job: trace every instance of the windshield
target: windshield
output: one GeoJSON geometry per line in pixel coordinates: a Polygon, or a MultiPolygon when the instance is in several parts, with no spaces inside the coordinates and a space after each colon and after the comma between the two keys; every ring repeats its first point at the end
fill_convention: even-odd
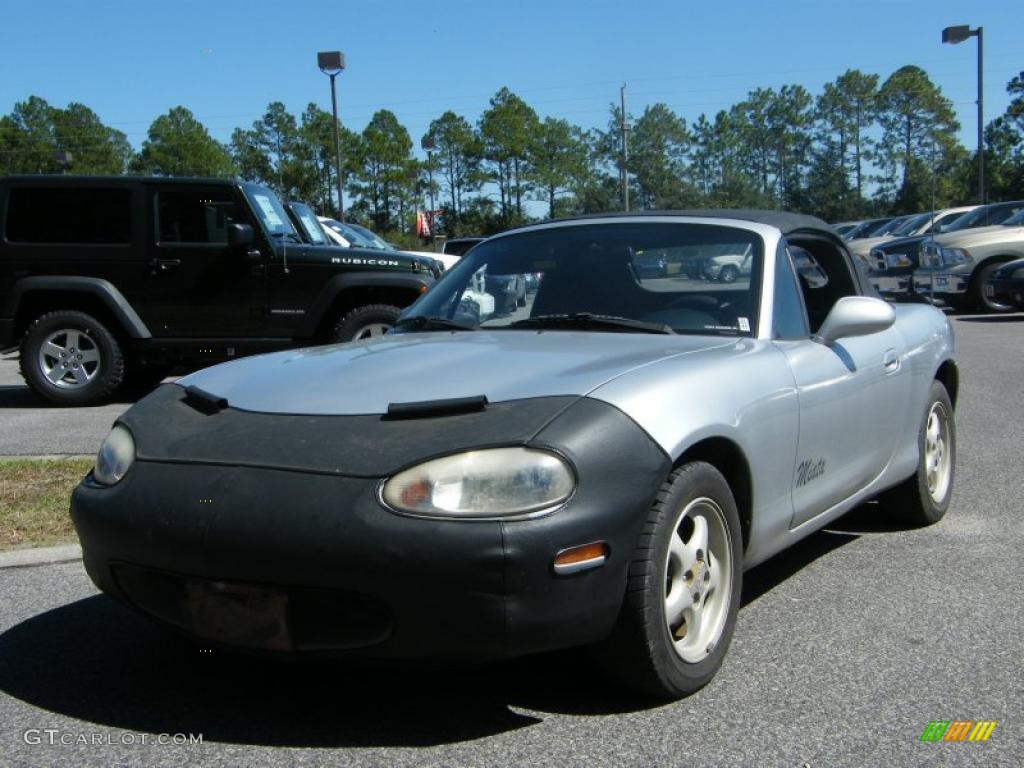
{"type": "Polygon", "coordinates": [[[1020,210],[1019,210],[1009,218],[1002,222],[1004,226],[1019,226],[1024,225],[1024,207],[1020,210]]]}
{"type": "Polygon", "coordinates": [[[929,212],[909,217],[899,226],[889,232],[895,236],[903,236],[912,235],[931,221],[933,213],[929,212]]]}
{"type": "Polygon", "coordinates": [[[980,207],[963,215],[943,231],[947,232],[958,231],[971,228],[1000,224],[1024,207],[1024,203],[1006,203],[980,207]]]}
{"type": "Polygon", "coordinates": [[[651,222],[619,222],[544,229],[495,238],[474,248],[402,316],[401,329],[434,330],[449,322],[468,329],[584,330],[705,334],[745,336],[755,334],[763,248],[759,235],[731,226],[651,222]]]}
{"type": "Polygon", "coordinates": [[[293,202],[289,204],[299,225],[311,243],[320,245],[327,244],[327,239],[314,212],[306,205],[302,203],[293,202]]]}
{"type": "Polygon", "coordinates": [[[267,232],[272,235],[286,236],[290,235],[298,237],[284,208],[274,193],[267,188],[255,185],[245,185],[244,192],[251,205],[267,232]]]}
{"type": "MultiPolygon", "coordinates": [[[[366,244],[360,246],[384,250],[395,250],[391,245],[370,230],[360,225],[354,224],[342,225],[347,229],[357,233],[360,239],[366,244]]],[[[347,238],[348,234],[342,233],[347,238]]]]}

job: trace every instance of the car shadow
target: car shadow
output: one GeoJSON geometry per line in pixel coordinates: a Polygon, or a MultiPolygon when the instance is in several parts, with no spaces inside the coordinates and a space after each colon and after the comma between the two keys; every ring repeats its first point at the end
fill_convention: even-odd
{"type": "Polygon", "coordinates": [[[992,323],[996,324],[1009,323],[1019,323],[1024,322],[1024,313],[1018,313],[1016,314],[986,315],[968,316],[958,316],[955,318],[959,321],[975,323],[992,323]]]}
{"type": "MultiPolygon", "coordinates": [[[[81,720],[130,731],[158,733],[203,733],[204,741],[271,746],[334,747],[422,747],[472,740],[524,728],[541,722],[540,712],[581,716],[619,714],[665,706],[665,702],[629,694],[607,683],[581,648],[474,667],[362,661],[290,663],[218,652],[188,643],[102,594],[41,613],[0,634],[0,690],[33,706],[81,720]]],[[[817,532],[745,574],[741,610],[819,558],[859,538],[857,533],[830,530],[817,532]]]]}
{"type": "Polygon", "coordinates": [[[0,409],[56,409],[102,407],[106,405],[131,405],[153,390],[153,387],[124,389],[117,392],[114,397],[91,406],[83,406],[63,405],[49,402],[38,396],[26,385],[0,385],[0,409]]]}
{"type": "Polygon", "coordinates": [[[392,663],[340,662],[288,663],[203,650],[162,629],[105,596],[93,596],[33,617],[0,634],[0,690],[33,706],[78,719],[133,731],[160,733],[203,733],[204,741],[275,746],[333,747],[426,746],[471,740],[527,727],[542,720],[515,708],[588,714],[634,711],[661,704],[612,690],[594,671],[585,653],[578,651],[553,653],[479,667],[428,666],[392,663]]]}
{"type": "Polygon", "coordinates": [[[749,605],[815,561],[859,538],[858,534],[829,529],[817,531],[778,554],[744,573],[741,601],[741,609],[749,605]]]}

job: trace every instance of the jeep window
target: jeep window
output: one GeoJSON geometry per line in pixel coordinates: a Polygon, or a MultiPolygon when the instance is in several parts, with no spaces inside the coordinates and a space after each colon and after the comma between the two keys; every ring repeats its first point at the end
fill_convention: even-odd
{"type": "Polygon", "coordinates": [[[267,232],[272,235],[286,236],[290,235],[298,240],[298,236],[277,196],[271,190],[255,185],[245,185],[245,193],[253,209],[267,232]]]}
{"type": "Polygon", "coordinates": [[[670,330],[679,333],[748,336],[756,333],[764,242],[753,232],[733,226],[658,222],[618,222],[605,224],[584,224],[552,230],[537,230],[489,239],[468,252],[405,316],[440,318],[483,329],[620,330],[670,330]],[[731,266],[727,282],[711,280],[696,266],[716,257],[731,266]],[[664,256],[657,269],[650,268],[647,254],[664,256]]]}
{"type": "Polygon", "coordinates": [[[75,188],[15,188],[10,191],[5,236],[8,242],[25,243],[78,244],[126,244],[131,242],[131,192],[127,189],[107,189],[95,187],[75,188]]]}
{"type": "Polygon", "coordinates": [[[319,245],[323,245],[328,244],[327,239],[315,214],[307,205],[293,202],[290,205],[300,225],[311,243],[319,245]]]}
{"type": "Polygon", "coordinates": [[[160,244],[177,243],[227,245],[227,227],[231,222],[240,220],[240,212],[230,189],[220,187],[208,188],[160,188],[156,194],[156,228],[160,244]]]}

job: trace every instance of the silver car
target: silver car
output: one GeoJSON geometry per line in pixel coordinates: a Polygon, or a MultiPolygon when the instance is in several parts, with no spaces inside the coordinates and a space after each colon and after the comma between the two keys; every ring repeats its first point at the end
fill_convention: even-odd
{"type": "Polygon", "coordinates": [[[944,517],[955,476],[957,374],[950,326],[941,312],[927,305],[891,306],[876,297],[835,232],[818,219],[775,212],[696,211],[682,214],[614,215],[541,224],[495,236],[468,253],[381,338],[232,361],[162,386],[120,417],[99,453],[95,468],[74,492],[72,510],[87,570],[100,589],[209,646],[279,654],[330,653],[379,657],[489,659],[587,645],[609,676],[634,689],[672,699],[705,686],[722,664],[735,626],[744,572],[869,499],[883,497],[882,513],[926,525],[944,517]],[[690,279],[685,266],[661,277],[642,277],[637,254],[662,251],[699,262],[708,255],[751,252],[751,270],[726,284],[690,279]],[[521,308],[484,317],[463,300],[487,275],[538,279],[521,308]]]}

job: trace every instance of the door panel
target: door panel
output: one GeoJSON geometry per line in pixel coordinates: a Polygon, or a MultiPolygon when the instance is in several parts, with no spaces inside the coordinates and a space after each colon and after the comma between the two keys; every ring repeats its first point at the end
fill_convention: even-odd
{"type": "Polygon", "coordinates": [[[153,185],[149,188],[148,217],[152,227],[149,243],[146,311],[150,318],[144,318],[155,336],[178,338],[235,338],[258,337],[265,334],[267,289],[264,265],[255,265],[246,259],[244,251],[227,247],[227,224],[234,222],[256,225],[247,216],[233,189],[222,186],[153,185]]]}
{"type": "Polygon", "coordinates": [[[831,347],[809,340],[776,342],[789,361],[797,386],[800,408],[800,426],[796,470],[793,477],[794,527],[810,519],[862,489],[881,473],[893,455],[904,408],[909,400],[910,384],[908,372],[891,360],[903,347],[902,338],[894,328],[884,332],[840,340],[831,347]]]}

